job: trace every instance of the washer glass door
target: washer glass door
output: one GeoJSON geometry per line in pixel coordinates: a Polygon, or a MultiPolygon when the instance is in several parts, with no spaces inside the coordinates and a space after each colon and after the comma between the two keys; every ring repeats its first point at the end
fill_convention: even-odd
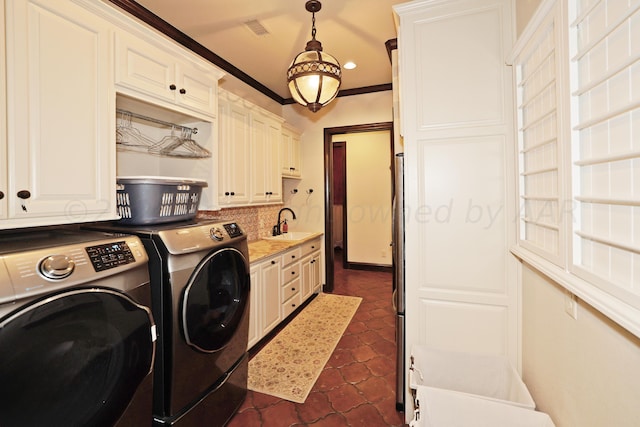
{"type": "Polygon", "coordinates": [[[152,333],[153,322],[149,308],[138,305],[125,295],[106,289],[79,289],[48,296],[30,303],[0,320],[0,427],[45,426],[112,426],[122,415],[139,385],[150,372],[153,361],[155,345],[152,333]]]}
{"type": "Polygon", "coordinates": [[[182,302],[182,327],[186,342],[191,346],[203,352],[211,353],[224,348],[236,332],[248,307],[249,289],[250,285],[249,274],[249,263],[240,251],[232,248],[226,248],[210,254],[201,261],[194,271],[185,289],[182,302]]]}

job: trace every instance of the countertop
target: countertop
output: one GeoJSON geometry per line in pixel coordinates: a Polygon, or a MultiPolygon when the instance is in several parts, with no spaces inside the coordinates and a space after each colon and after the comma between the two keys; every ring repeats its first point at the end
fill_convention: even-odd
{"type": "Polygon", "coordinates": [[[278,253],[283,252],[290,248],[300,245],[307,241],[312,240],[325,234],[321,232],[317,232],[310,235],[304,239],[292,241],[278,241],[263,239],[256,240],[248,242],[249,256],[250,263],[253,263],[278,253]]]}

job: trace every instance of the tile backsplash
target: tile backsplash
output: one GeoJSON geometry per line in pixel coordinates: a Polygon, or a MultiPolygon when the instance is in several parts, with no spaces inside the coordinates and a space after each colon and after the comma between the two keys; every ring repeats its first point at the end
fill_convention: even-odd
{"type": "Polygon", "coordinates": [[[283,205],[268,205],[264,206],[257,206],[221,209],[220,211],[198,211],[198,218],[207,219],[225,219],[232,220],[238,223],[247,236],[249,241],[256,240],[271,235],[272,228],[277,222],[278,213],[283,205]]]}

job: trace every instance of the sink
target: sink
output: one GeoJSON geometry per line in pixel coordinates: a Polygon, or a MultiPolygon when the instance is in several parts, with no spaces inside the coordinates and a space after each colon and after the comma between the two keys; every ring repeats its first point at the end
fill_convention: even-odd
{"type": "Polygon", "coordinates": [[[266,240],[279,241],[296,241],[303,240],[315,234],[317,234],[314,232],[295,231],[293,232],[284,233],[277,236],[271,236],[265,237],[266,240]]]}

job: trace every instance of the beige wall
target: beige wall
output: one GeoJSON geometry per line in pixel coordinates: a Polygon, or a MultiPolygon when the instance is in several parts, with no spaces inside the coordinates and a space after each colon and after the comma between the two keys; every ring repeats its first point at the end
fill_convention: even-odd
{"type": "Polygon", "coordinates": [[[391,266],[391,225],[392,216],[391,193],[391,151],[389,130],[363,133],[355,133],[334,136],[333,141],[346,141],[346,156],[347,172],[346,176],[347,212],[347,261],[357,263],[391,266]]]}
{"type": "MultiPolygon", "coordinates": [[[[308,110],[298,105],[288,105],[282,108],[285,119],[295,127],[302,131],[301,142],[302,170],[303,175],[301,180],[284,180],[284,190],[285,205],[294,208],[299,219],[295,225],[296,229],[324,231],[324,132],[325,128],[392,121],[392,96],[391,91],[386,91],[368,94],[338,98],[317,113],[312,113],[308,110]],[[291,194],[291,188],[299,188],[297,194],[291,194]],[[314,191],[310,194],[306,194],[309,189],[314,191]]],[[[293,225],[289,230],[294,230],[293,225]]]]}
{"type": "Polygon", "coordinates": [[[540,410],[549,413],[557,427],[631,427],[640,426],[640,407],[637,400],[640,395],[640,340],[583,302],[579,300],[577,320],[571,317],[564,311],[564,289],[554,282],[530,268],[523,266],[523,378],[540,410]]]}
{"type": "Polygon", "coordinates": [[[540,4],[542,3],[542,0],[513,0],[516,7],[516,35],[519,36],[522,32],[540,4]]]}

